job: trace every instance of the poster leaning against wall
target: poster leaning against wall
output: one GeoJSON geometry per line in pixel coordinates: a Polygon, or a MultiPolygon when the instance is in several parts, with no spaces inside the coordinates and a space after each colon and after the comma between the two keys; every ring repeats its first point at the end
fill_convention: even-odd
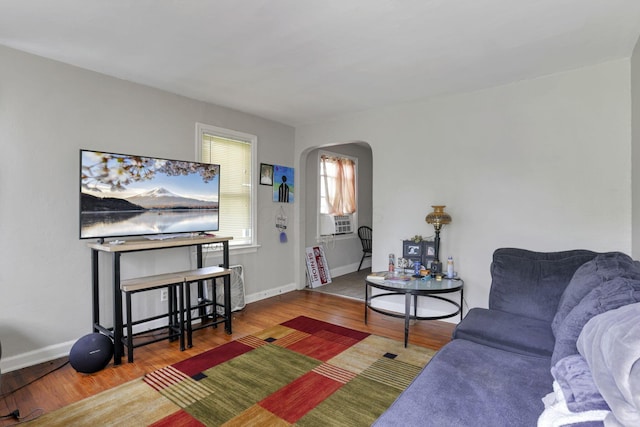
{"type": "Polygon", "coordinates": [[[322,245],[306,247],[306,257],[307,275],[309,282],[309,287],[316,288],[331,283],[332,280],[328,264],[325,257],[324,250],[322,245]]]}

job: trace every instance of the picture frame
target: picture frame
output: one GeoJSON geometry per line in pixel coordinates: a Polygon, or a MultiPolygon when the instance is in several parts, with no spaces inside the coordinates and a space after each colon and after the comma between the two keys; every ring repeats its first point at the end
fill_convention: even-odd
{"type": "Polygon", "coordinates": [[[435,241],[423,241],[423,249],[422,264],[427,268],[431,268],[431,264],[433,260],[435,260],[435,241]]]}
{"type": "Polygon", "coordinates": [[[422,264],[423,255],[424,253],[423,246],[422,242],[416,242],[412,240],[403,240],[403,258],[412,261],[415,265],[415,263],[422,264]]]}
{"type": "Polygon", "coordinates": [[[294,201],[295,188],[294,179],[294,168],[280,165],[273,165],[273,183],[272,187],[273,193],[273,201],[280,203],[293,203],[294,201]]]}
{"type": "Polygon", "coordinates": [[[416,258],[421,258],[423,253],[423,247],[422,242],[415,242],[411,240],[404,240],[403,243],[403,258],[413,259],[416,258]]]}
{"type": "Polygon", "coordinates": [[[430,259],[434,259],[435,257],[435,243],[432,241],[424,241],[424,249],[425,257],[429,258],[430,259]]]}
{"type": "Polygon", "coordinates": [[[416,242],[412,240],[403,240],[403,258],[412,260],[414,262],[419,262],[428,269],[435,258],[435,241],[427,241],[423,240],[419,242],[416,242]]]}
{"type": "Polygon", "coordinates": [[[260,178],[259,183],[260,185],[273,186],[273,177],[274,167],[272,164],[260,163],[260,178]]]}

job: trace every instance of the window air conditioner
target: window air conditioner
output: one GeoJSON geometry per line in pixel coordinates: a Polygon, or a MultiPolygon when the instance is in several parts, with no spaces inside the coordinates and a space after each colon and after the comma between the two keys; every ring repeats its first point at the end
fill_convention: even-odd
{"type": "Polygon", "coordinates": [[[329,235],[346,234],[354,232],[352,226],[353,220],[352,215],[338,215],[320,214],[320,235],[329,235]]]}

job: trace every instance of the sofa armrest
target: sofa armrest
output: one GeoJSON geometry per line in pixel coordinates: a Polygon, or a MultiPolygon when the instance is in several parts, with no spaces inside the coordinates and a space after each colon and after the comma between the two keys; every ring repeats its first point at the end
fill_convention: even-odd
{"type": "Polygon", "coordinates": [[[499,248],[494,253],[491,268],[492,281],[489,299],[489,308],[551,322],[556,312],[560,297],[575,272],[581,265],[595,257],[598,253],[587,250],[574,250],[555,252],[537,252],[514,248],[499,248]]]}

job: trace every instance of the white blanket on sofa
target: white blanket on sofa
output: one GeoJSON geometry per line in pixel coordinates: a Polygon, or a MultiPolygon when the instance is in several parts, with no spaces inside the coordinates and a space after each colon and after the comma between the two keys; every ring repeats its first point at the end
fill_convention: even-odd
{"type": "Polygon", "coordinates": [[[592,421],[603,421],[610,411],[604,410],[592,410],[581,412],[572,412],[568,407],[562,390],[557,381],[553,381],[553,386],[554,392],[550,393],[542,399],[545,409],[538,420],[538,427],[559,427],[592,421]]]}
{"type": "Polygon", "coordinates": [[[594,317],[584,326],[577,343],[578,350],[585,359],[590,367],[593,379],[602,395],[611,409],[611,413],[605,418],[605,426],[640,426],[640,303],[628,305],[606,312],[594,317]]]}

